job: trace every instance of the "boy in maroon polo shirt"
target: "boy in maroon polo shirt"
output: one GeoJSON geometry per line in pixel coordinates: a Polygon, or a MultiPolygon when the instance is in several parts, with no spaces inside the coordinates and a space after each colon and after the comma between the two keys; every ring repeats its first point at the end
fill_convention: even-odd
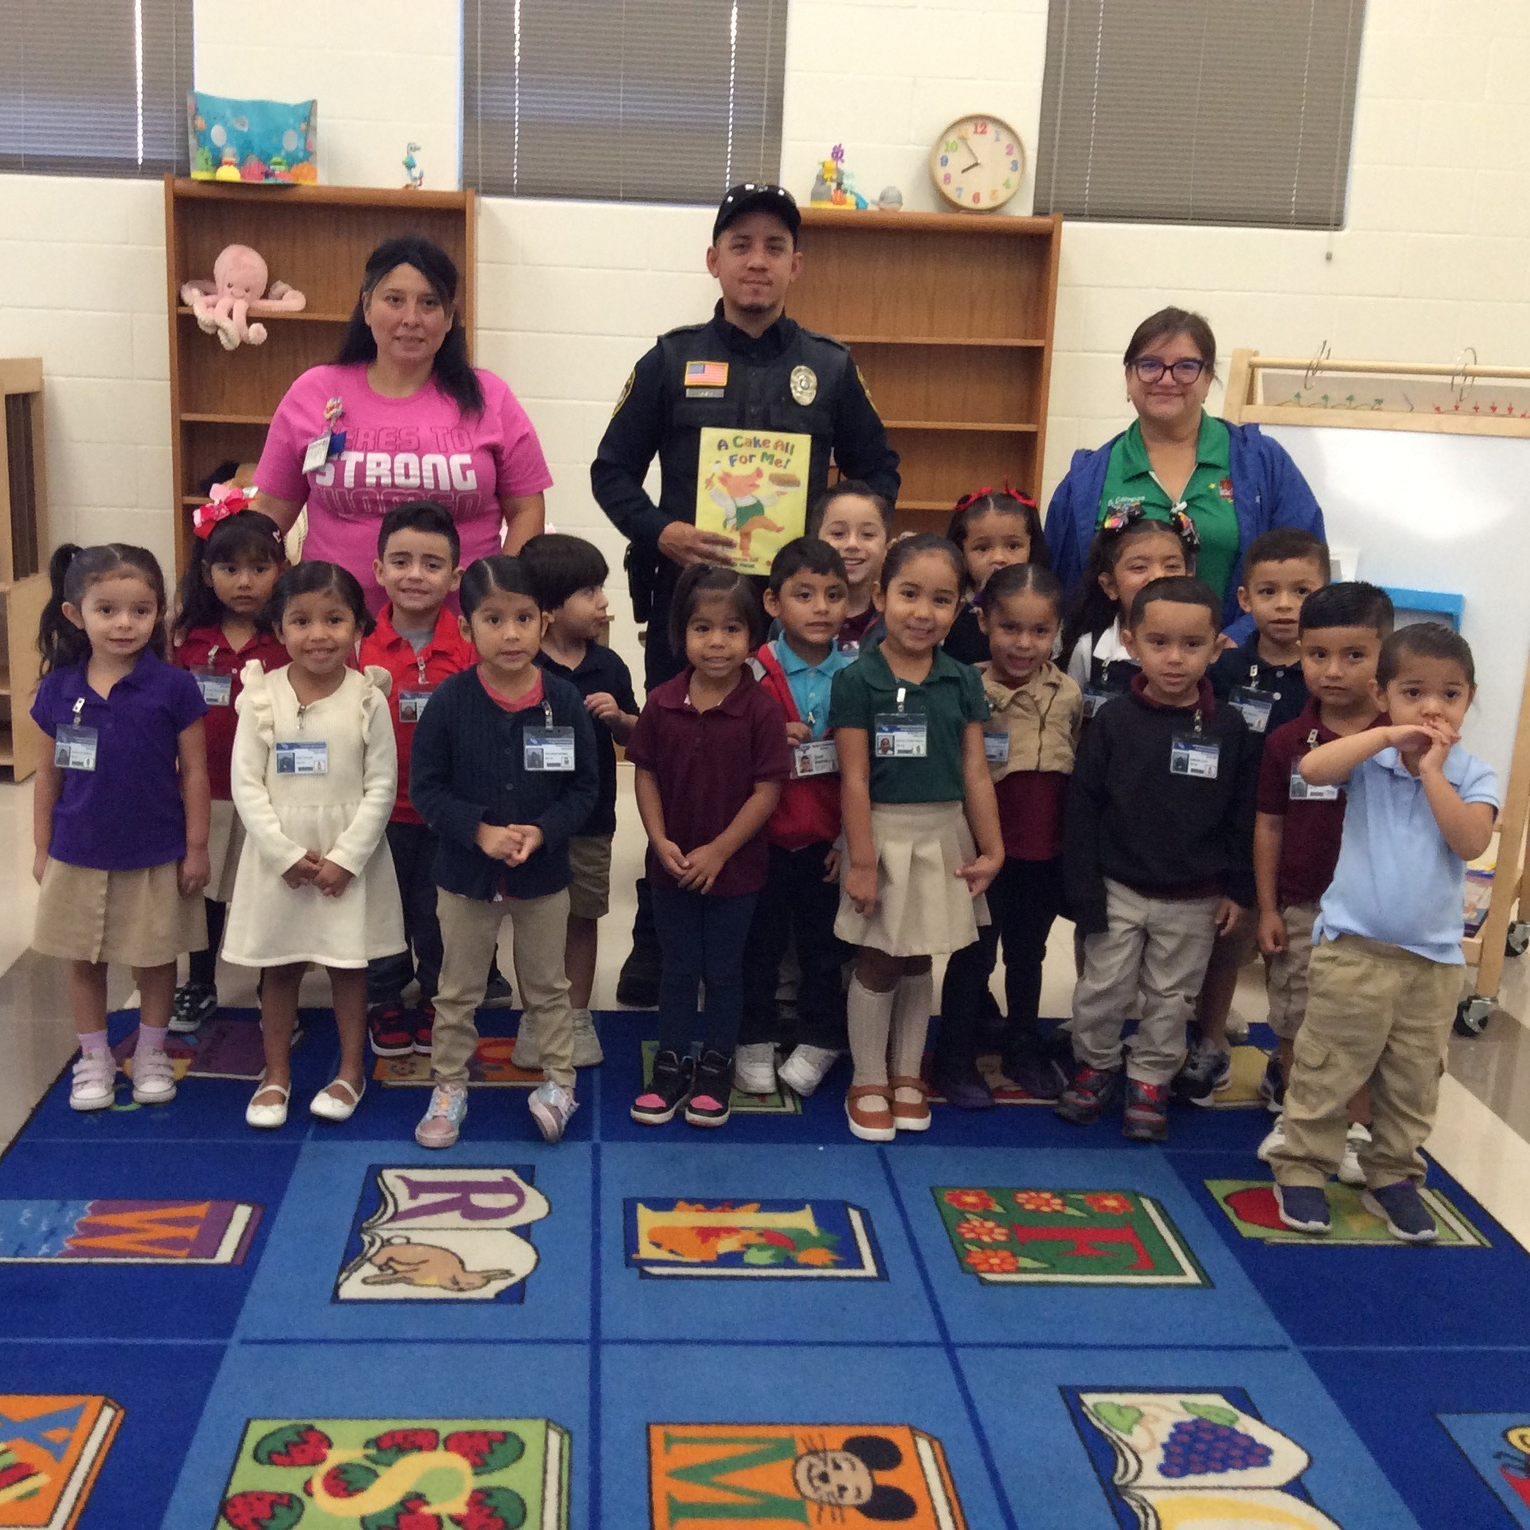
{"type": "MultiPolygon", "coordinates": [[[[1342,787],[1315,787],[1303,781],[1297,768],[1303,755],[1315,746],[1371,728],[1381,720],[1374,683],[1380,647],[1393,628],[1393,603],[1382,589],[1362,581],[1332,584],[1307,595],[1300,612],[1299,634],[1303,675],[1310,697],[1301,715],[1275,729],[1266,739],[1259,782],[1253,851],[1259,911],[1258,941],[1266,960],[1270,1023],[1279,1044],[1267,1067],[1261,1090],[1272,1110],[1279,1111],[1292,1064],[1294,1040],[1305,1015],[1313,927],[1321,897],[1333,878],[1340,848],[1345,808],[1342,787]]],[[[1356,1150],[1370,1112],[1365,1089],[1352,1101],[1350,1139],[1339,1175],[1347,1183],[1363,1184],[1356,1150]]],[[[1280,1115],[1257,1151],[1262,1160],[1285,1140],[1280,1115]]]]}
{"type": "Polygon", "coordinates": [[[440,975],[443,946],[436,912],[435,837],[408,799],[409,765],[415,727],[434,689],[450,676],[472,666],[477,657],[447,599],[461,583],[459,534],[450,515],[434,501],[420,500],[396,507],[383,516],[373,573],[390,601],[379,614],[375,631],[362,642],[360,664],[383,667],[393,679],[389,702],[398,751],[398,793],[386,834],[401,895],[407,946],[403,953],[371,961],[367,974],[368,1026],[372,1049],[380,1057],[430,1053],[434,1011],[432,1005],[440,975]],[[412,978],[419,982],[419,1008],[411,1026],[401,994],[412,978]]]}

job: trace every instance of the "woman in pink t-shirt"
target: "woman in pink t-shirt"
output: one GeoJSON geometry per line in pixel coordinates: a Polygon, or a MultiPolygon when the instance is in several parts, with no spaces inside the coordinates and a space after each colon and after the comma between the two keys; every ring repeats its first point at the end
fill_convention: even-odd
{"type": "Polygon", "coordinates": [[[404,235],[378,245],[366,262],[360,296],[335,363],[310,368],[292,384],[273,417],[256,473],[261,509],[286,532],[306,502],[309,522],[302,556],[336,562],[360,579],[370,607],[378,610],[385,599],[372,574],[380,518],[394,505],[424,498],[439,501],[452,515],[461,537],[463,565],[501,550],[511,554],[544,528],[544,491],[552,482],[534,427],[506,384],[492,373],[469,365],[462,322],[455,306],[458,272],[448,254],[425,238],[404,235]]]}

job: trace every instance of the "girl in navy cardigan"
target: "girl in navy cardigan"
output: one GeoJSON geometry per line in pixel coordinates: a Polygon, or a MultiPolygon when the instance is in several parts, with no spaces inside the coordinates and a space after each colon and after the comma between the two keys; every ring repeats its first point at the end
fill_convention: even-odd
{"type": "Polygon", "coordinates": [[[456,1142],[467,1107],[468,1066],[478,1042],[473,1013],[482,1001],[502,919],[510,915],[525,1016],[536,1028],[546,1080],[530,1098],[530,1111],[546,1141],[558,1142],[575,1105],[572,1016],[564,959],[570,873],[568,842],[596,804],[599,777],[593,727],[576,688],[535,666],[543,622],[537,595],[518,560],[498,554],[471,564],[459,589],[464,626],[480,657],[477,666],[450,677],[432,694],[417,723],[410,765],[410,799],[438,840],[435,871],[444,954],[432,1046],[433,1095],[414,1136],[422,1146],[445,1148],[456,1142]]]}

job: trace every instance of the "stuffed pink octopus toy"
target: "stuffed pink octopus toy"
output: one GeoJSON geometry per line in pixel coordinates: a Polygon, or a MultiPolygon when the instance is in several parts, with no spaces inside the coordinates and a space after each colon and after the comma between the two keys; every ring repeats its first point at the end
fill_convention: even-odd
{"type": "Polygon", "coordinates": [[[242,342],[257,346],[267,339],[266,327],[250,317],[301,311],[306,305],[306,297],[283,282],[274,282],[266,295],[268,269],[265,260],[251,247],[234,243],[224,248],[214,263],[214,279],[187,281],[181,288],[181,299],[191,308],[202,331],[217,334],[225,350],[234,351],[242,342]]]}

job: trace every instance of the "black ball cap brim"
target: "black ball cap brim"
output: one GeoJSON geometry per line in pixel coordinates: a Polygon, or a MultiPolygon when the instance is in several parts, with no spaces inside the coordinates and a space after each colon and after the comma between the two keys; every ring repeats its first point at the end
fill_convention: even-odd
{"type": "Polygon", "coordinates": [[[801,214],[792,196],[785,188],[778,185],[758,183],[743,183],[730,189],[720,203],[714,223],[712,237],[714,245],[723,232],[741,216],[754,211],[765,211],[780,219],[787,226],[795,242],[801,225],[801,214]]]}

